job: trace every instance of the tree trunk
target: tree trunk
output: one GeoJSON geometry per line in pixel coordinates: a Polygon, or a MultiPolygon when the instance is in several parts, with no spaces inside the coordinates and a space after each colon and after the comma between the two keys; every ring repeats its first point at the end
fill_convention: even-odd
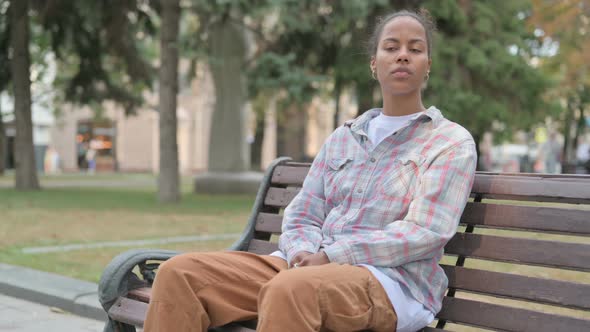
{"type": "Polygon", "coordinates": [[[277,143],[278,156],[287,156],[292,158],[297,161],[308,161],[313,160],[305,153],[306,141],[306,136],[307,114],[306,109],[307,105],[301,105],[293,103],[284,110],[278,120],[277,143]]]}
{"type": "Polygon", "coordinates": [[[562,165],[569,162],[571,153],[571,125],[573,120],[574,112],[574,108],[573,101],[571,97],[569,97],[568,100],[566,112],[566,118],[563,125],[564,126],[563,131],[564,141],[563,150],[562,157],[563,155],[562,161],[562,165]]]}
{"type": "Polygon", "coordinates": [[[333,123],[333,127],[334,131],[339,125],[340,113],[341,104],[340,106],[340,101],[342,90],[342,85],[341,80],[337,78],[335,82],[334,91],[335,108],[334,112],[333,123]]]}
{"type": "Polygon", "coordinates": [[[264,137],[265,127],[265,114],[263,113],[257,114],[256,115],[256,128],[255,132],[254,141],[251,148],[251,168],[257,171],[262,169],[262,153],[264,137]]]}
{"type": "Polygon", "coordinates": [[[372,80],[368,80],[364,81],[359,81],[356,86],[358,104],[357,117],[369,110],[376,107],[380,107],[380,105],[375,105],[375,100],[374,102],[373,95],[376,81],[372,80]]]}
{"type": "Polygon", "coordinates": [[[578,107],[580,114],[577,123],[573,141],[573,151],[577,151],[579,138],[580,136],[583,132],[586,125],[585,117],[584,112],[585,106],[582,102],[578,106],[578,107]]]}
{"type": "Polygon", "coordinates": [[[1,103],[0,104],[0,176],[4,176],[5,166],[5,162],[6,158],[5,153],[6,138],[5,135],[5,129],[2,116],[1,103]]]}
{"type": "Polygon", "coordinates": [[[11,25],[11,46],[12,50],[11,65],[11,72],[15,98],[14,108],[16,129],[15,148],[15,167],[16,171],[15,182],[16,189],[21,190],[37,190],[40,188],[36,170],[35,158],[33,142],[33,128],[31,114],[31,95],[30,88],[31,84],[29,71],[30,67],[29,42],[29,35],[28,0],[12,1],[10,9],[11,25]]]}
{"type": "Polygon", "coordinates": [[[177,117],[176,113],[178,84],[178,41],[180,8],[178,0],[162,0],[161,56],[161,63],[159,73],[159,104],[160,156],[160,170],[158,180],[158,201],[163,202],[176,202],[180,200],[178,151],[177,140],[177,117]]]}
{"type": "Polygon", "coordinates": [[[474,132],[471,132],[475,143],[476,154],[478,158],[478,162],[476,166],[476,170],[479,171],[487,171],[481,166],[483,166],[481,161],[482,159],[480,147],[481,139],[484,136],[474,132]]]}
{"type": "Polygon", "coordinates": [[[242,172],[249,170],[250,160],[249,147],[246,139],[246,79],[244,71],[247,48],[246,37],[243,28],[228,20],[213,23],[210,31],[211,49],[210,66],[215,89],[215,104],[211,128],[208,168],[210,172],[242,172]]]}

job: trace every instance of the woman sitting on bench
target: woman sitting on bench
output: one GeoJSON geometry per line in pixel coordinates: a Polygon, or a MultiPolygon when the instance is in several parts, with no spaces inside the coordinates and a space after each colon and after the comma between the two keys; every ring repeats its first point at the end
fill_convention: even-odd
{"type": "Polygon", "coordinates": [[[430,74],[433,24],[428,14],[400,11],[387,16],[375,27],[370,44],[370,67],[373,77],[380,83],[383,100],[382,108],[371,109],[338,129],[328,138],[313,163],[301,190],[284,212],[283,232],[279,240],[279,251],[267,256],[244,252],[186,253],[170,259],[160,267],[154,284],[144,331],[203,331],[235,321],[258,319],[257,331],[275,332],[332,331],[416,331],[431,323],[439,310],[448,280],[438,263],[443,254],[443,248],[455,233],[472,186],[476,164],[475,143],[466,129],[444,118],[436,107],[423,107],[421,91],[430,74]]]}

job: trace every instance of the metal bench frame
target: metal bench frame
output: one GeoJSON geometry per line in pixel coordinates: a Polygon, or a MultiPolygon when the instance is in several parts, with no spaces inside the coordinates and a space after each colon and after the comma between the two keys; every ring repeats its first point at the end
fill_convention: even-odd
{"type": "MultiPolygon", "coordinates": [[[[590,235],[590,209],[578,209],[577,204],[587,204],[590,208],[590,176],[574,175],[478,173],[472,192],[472,198],[462,215],[461,224],[466,227],[445,246],[446,253],[457,257],[454,265],[441,265],[449,278],[449,289],[443,301],[443,308],[437,316],[437,327],[427,327],[423,331],[442,331],[449,327],[446,322],[496,330],[515,331],[590,331],[590,241],[585,241],[590,235]],[[579,271],[583,276],[583,282],[534,277],[465,267],[466,258],[507,262],[512,264],[553,267],[558,269],[579,271]],[[576,310],[581,313],[576,316],[558,314],[455,296],[460,294],[483,294],[489,296],[543,304],[576,310]],[[544,240],[484,233],[486,229],[498,229],[532,234],[543,233],[575,236],[575,242],[544,240]],[[525,205],[527,201],[542,202],[535,205],[525,205]],[[474,233],[475,229],[484,230],[483,234],[474,233]]],[[[150,289],[159,261],[163,261],[179,253],[166,250],[130,250],[114,258],[104,270],[99,286],[99,299],[110,319],[104,331],[135,331],[135,326],[142,326],[149,301],[150,289]]],[[[259,189],[249,220],[241,237],[227,250],[238,250],[266,254],[276,249],[277,245],[271,241],[271,235],[280,234],[281,211],[297,193],[309,168],[309,164],[292,162],[290,158],[278,158],[268,168],[259,189]]],[[[209,331],[250,332],[255,330],[255,322],[241,324],[235,323],[213,329],[209,331]]]]}

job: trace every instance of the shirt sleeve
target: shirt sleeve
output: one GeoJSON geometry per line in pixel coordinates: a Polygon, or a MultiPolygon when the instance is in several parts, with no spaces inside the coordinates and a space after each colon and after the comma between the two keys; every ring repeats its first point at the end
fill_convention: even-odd
{"type": "Polygon", "coordinates": [[[468,140],[452,147],[439,154],[420,178],[414,198],[410,204],[408,212],[404,219],[395,221],[389,224],[382,230],[352,235],[339,239],[324,249],[331,262],[354,264],[369,264],[374,266],[395,267],[411,262],[435,257],[456,232],[460,217],[467,202],[473,183],[477,159],[474,141],[468,140]]]}
{"type": "Polygon", "coordinates": [[[279,248],[287,257],[287,261],[290,262],[294,255],[301,251],[305,251],[315,253],[318,251],[322,241],[322,227],[326,216],[324,186],[323,176],[326,168],[326,160],[325,153],[327,143],[325,143],[311,165],[309,172],[300,191],[284,211],[284,215],[282,227],[282,233],[279,238],[279,248]]]}

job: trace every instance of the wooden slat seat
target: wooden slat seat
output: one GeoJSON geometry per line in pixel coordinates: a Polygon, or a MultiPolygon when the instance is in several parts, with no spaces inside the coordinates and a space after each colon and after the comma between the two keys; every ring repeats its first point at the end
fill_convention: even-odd
{"type": "Polygon", "coordinates": [[[588,331],[589,324],[587,320],[560,315],[548,314],[536,311],[526,309],[509,307],[505,306],[482,302],[451,297],[445,297],[443,301],[443,308],[437,316],[441,319],[464,323],[469,325],[506,331],[529,331],[544,332],[567,331],[588,331]]]}
{"type": "MultiPolygon", "coordinates": [[[[449,288],[436,323],[422,331],[441,331],[464,325],[474,329],[514,331],[590,331],[590,176],[566,175],[477,173],[472,192],[473,201],[468,203],[460,221],[462,228],[445,247],[446,260],[441,266],[449,278],[449,288]],[[497,264],[506,264],[517,270],[498,271],[497,264]],[[530,268],[542,270],[534,275],[528,275],[530,268]],[[471,262],[477,262],[477,268],[465,266],[471,262]],[[570,277],[564,280],[561,271],[570,277]]],[[[281,233],[282,211],[297,194],[309,170],[309,164],[283,161],[270,168],[257,200],[261,205],[256,206],[244,233],[245,237],[235,248],[261,254],[268,254],[278,249],[275,236],[281,233]]],[[[143,287],[123,294],[109,310],[109,316],[117,321],[136,326],[142,326],[150,296],[150,287],[143,287]]],[[[211,331],[253,332],[256,325],[234,323],[211,331]]]]}

